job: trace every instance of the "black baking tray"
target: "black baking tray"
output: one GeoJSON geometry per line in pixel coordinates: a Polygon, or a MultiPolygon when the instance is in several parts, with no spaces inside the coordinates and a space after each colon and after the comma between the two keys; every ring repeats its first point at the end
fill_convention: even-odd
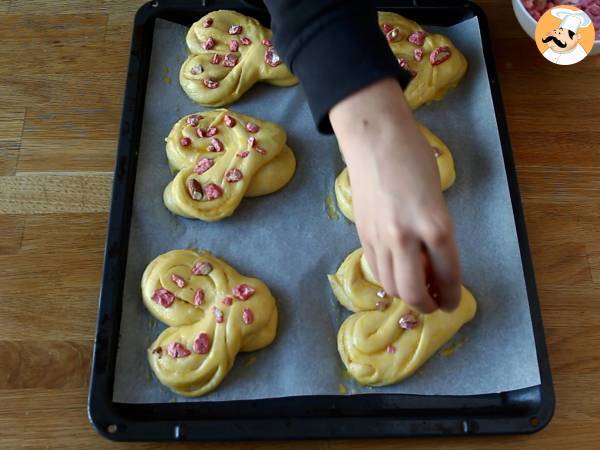
{"type": "Polygon", "coordinates": [[[426,25],[449,26],[478,16],[486,62],[518,236],[536,346],[541,384],[529,388],[495,394],[468,396],[434,396],[387,394],[376,394],[345,396],[310,396],[246,401],[143,404],[118,403],[112,400],[121,318],[123,290],[138,152],[155,18],[161,18],[189,26],[208,12],[218,9],[233,9],[256,18],[267,26],[271,23],[268,13],[259,2],[224,0],[191,1],[187,0],[159,0],[142,5],[135,16],[120,131],[98,314],[88,405],[89,419],[99,433],[112,440],[133,441],[279,439],[475,435],[527,433],[538,431],[550,422],[554,409],[554,393],[517,179],[485,15],[479,7],[471,2],[446,0],[376,1],[377,8],[399,13],[426,25]]]}

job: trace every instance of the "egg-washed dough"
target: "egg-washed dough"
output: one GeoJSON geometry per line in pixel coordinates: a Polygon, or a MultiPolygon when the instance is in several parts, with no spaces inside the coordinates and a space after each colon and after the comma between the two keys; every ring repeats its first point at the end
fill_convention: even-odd
{"type": "Polygon", "coordinates": [[[410,107],[414,109],[433,100],[439,100],[443,98],[449,89],[456,86],[467,71],[467,60],[448,38],[440,34],[428,33],[417,23],[402,16],[391,12],[378,12],[379,25],[384,30],[392,29],[386,33],[386,37],[393,52],[402,66],[407,66],[415,75],[403,92],[410,107]],[[451,54],[449,59],[434,66],[430,60],[432,52],[447,46],[451,54]],[[418,31],[426,32],[423,44],[419,45],[409,41],[409,36],[418,31]],[[415,49],[422,49],[422,59],[418,61],[415,55],[415,49]],[[397,29],[397,34],[395,38],[389,34],[397,29]]]}
{"type": "MultiPolygon", "coordinates": [[[[449,149],[443,141],[423,125],[418,124],[420,130],[427,140],[436,156],[436,160],[440,176],[442,190],[445,191],[454,183],[456,176],[454,163],[452,155],[449,149]]],[[[350,221],[354,222],[354,216],[352,206],[352,195],[348,171],[345,167],[335,180],[335,191],[337,203],[340,210],[350,221]]]]}
{"type": "Polygon", "coordinates": [[[329,280],[334,293],[339,302],[354,313],[345,320],[339,330],[337,339],[339,354],[350,375],[363,385],[382,386],[396,383],[410,376],[424,364],[434,353],[454,336],[463,325],[474,317],[477,308],[475,299],[469,291],[463,287],[459,307],[450,313],[439,310],[429,314],[421,314],[413,310],[399,298],[383,296],[384,292],[370,270],[364,257],[362,249],[357,249],[348,256],[334,275],[329,275],[329,280]],[[413,328],[402,328],[401,323],[412,323],[413,328]]]}
{"type": "Polygon", "coordinates": [[[278,86],[290,86],[299,82],[279,59],[270,41],[272,34],[271,30],[263,26],[255,19],[233,11],[222,10],[209,13],[193,24],[185,37],[189,55],[181,67],[179,77],[182,88],[192,100],[202,105],[215,107],[227,105],[236,101],[257,82],[262,81],[278,86]],[[237,60],[233,67],[225,66],[224,61],[227,55],[237,60]],[[242,27],[238,34],[229,34],[230,27],[238,25],[242,27]],[[209,37],[215,41],[214,47],[205,49],[209,37]],[[239,42],[237,50],[230,48],[231,40],[239,42]],[[276,66],[267,63],[267,54],[275,56],[269,60],[276,66]],[[209,87],[204,83],[218,83],[209,87]],[[207,27],[203,26],[211,20],[212,24],[207,27]],[[251,41],[245,45],[243,41],[247,39],[251,41]],[[212,60],[217,57],[218,62],[212,60]]]}
{"type": "Polygon", "coordinates": [[[171,169],[179,172],[165,189],[163,197],[166,207],[172,212],[181,216],[209,221],[217,221],[231,215],[244,197],[255,197],[269,194],[282,188],[293,176],[296,165],[294,154],[286,144],[286,132],[276,124],[224,109],[218,109],[189,115],[182,118],[174,126],[166,139],[166,152],[171,169]],[[202,192],[211,183],[219,187],[222,196],[210,199],[204,193],[201,199],[192,199],[190,192],[190,183],[195,179],[202,187],[202,192]],[[204,159],[209,159],[215,163],[200,175],[195,168],[204,159]],[[197,129],[208,130],[215,127],[218,133],[213,136],[198,137],[197,129]],[[237,170],[241,172],[242,178],[238,181],[227,181],[227,174],[237,170]],[[213,139],[217,139],[223,147],[221,152],[214,151],[213,139]],[[251,132],[246,129],[247,124],[256,124],[259,131],[251,132]],[[197,117],[198,124],[189,123],[190,117],[197,117]],[[227,117],[236,123],[231,127],[226,124],[227,117]],[[250,137],[255,139],[254,148],[249,141],[250,137]],[[184,146],[181,139],[189,139],[184,146]],[[246,151],[248,156],[241,157],[246,151]]]}
{"type": "Polygon", "coordinates": [[[141,285],[144,304],[154,317],[169,326],[148,348],[147,355],[150,366],[159,381],[177,393],[186,396],[201,396],[217,388],[232,367],[238,352],[250,352],[267,346],[275,339],[278,316],[276,302],[268,288],[262,281],[241,275],[225,262],[204,251],[184,250],[173,250],[157,257],[148,266],[144,272],[141,285]],[[167,307],[152,299],[158,289],[166,289],[175,299],[167,307]],[[169,354],[169,345],[181,344],[189,354],[175,358],[169,354]],[[201,263],[208,263],[212,268],[209,273],[193,275],[193,270],[201,263]],[[248,286],[254,290],[245,300],[235,296],[241,293],[235,289],[240,286],[248,286]],[[203,299],[201,304],[193,304],[198,289],[202,289],[203,299]],[[180,287],[173,280],[174,274],[186,283],[180,287]],[[203,348],[194,346],[194,341],[200,337],[204,344],[203,348]],[[216,317],[222,314],[222,320],[219,324],[216,317]]]}

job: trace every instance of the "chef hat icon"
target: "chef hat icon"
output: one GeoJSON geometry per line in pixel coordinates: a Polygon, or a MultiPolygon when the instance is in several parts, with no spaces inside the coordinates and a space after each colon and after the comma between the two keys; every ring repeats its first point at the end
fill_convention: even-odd
{"type": "Polygon", "coordinates": [[[589,16],[584,12],[565,8],[554,8],[551,10],[551,14],[561,20],[560,28],[572,31],[574,34],[581,28],[587,27],[591,25],[591,20],[589,16]]]}

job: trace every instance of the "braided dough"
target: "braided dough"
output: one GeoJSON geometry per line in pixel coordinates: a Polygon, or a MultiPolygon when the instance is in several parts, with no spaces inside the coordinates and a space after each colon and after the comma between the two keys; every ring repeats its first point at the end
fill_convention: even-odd
{"type": "Polygon", "coordinates": [[[186,39],[189,55],[181,67],[179,77],[182,88],[191,99],[204,106],[222,106],[236,102],[255,82],[262,81],[278,86],[290,86],[296,84],[297,80],[280,60],[271,43],[271,30],[262,26],[257,20],[233,11],[222,10],[212,12],[193,24],[187,34],[186,39]]]}
{"type": "Polygon", "coordinates": [[[266,195],[281,189],[292,178],[296,165],[294,154],[286,144],[286,132],[276,124],[224,109],[218,109],[185,116],[176,123],[166,139],[166,152],[171,169],[179,172],[165,189],[163,197],[166,207],[172,212],[181,216],[209,221],[215,221],[230,216],[244,197],[252,197],[266,195]]]}
{"type": "Polygon", "coordinates": [[[334,275],[329,275],[329,280],[334,293],[340,303],[355,313],[344,321],[338,332],[338,351],[349,373],[361,384],[379,386],[396,383],[410,376],[420,367],[442,346],[453,337],[463,325],[474,317],[476,310],[476,301],[468,290],[463,287],[460,303],[457,309],[450,313],[438,310],[430,314],[420,314],[414,311],[399,298],[386,297],[380,285],[374,278],[363,255],[362,249],[357,249],[348,256],[334,275]]]}
{"type": "Polygon", "coordinates": [[[143,302],[154,317],[170,326],[148,348],[147,355],[151,367],[160,382],[179,394],[187,396],[201,396],[215,389],[230,370],[238,353],[253,351],[269,345],[275,339],[278,313],[275,300],[267,286],[260,280],[243,276],[223,261],[203,251],[183,250],[173,250],[157,257],[146,268],[141,282],[143,302]]]}
{"type": "MultiPolygon", "coordinates": [[[[418,124],[420,130],[431,146],[435,155],[440,176],[442,190],[446,190],[454,183],[456,176],[453,158],[449,149],[442,140],[421,124],[418,124]]],[[[352,206],[352,195],[347,167],[337,177],[335,183],[335,193],[339,209],[350,221],[354,222],[354,216],[352,206]]]]}
{"type": "Polygon", "coordinates": [[[417,23],[397,14],[389,12],[378,12],[379,23],[400,65],[412,74],[413,78],[405,90],[404,94],[410,107],[414,109],[433,100],[439,100],[443,98],[449,89],[457,85],[464,75],[467,68],[467,62],[464,56],[447,37],[439,34],[426,33],[417,23]]]}

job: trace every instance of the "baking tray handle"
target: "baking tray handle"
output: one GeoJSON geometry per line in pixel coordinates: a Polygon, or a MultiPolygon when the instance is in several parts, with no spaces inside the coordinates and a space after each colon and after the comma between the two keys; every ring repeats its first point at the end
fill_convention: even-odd
{"type": "MultiPolygon", "coordinates": [[[[467,0],[393,0],[377,6],[391,6],[395,7],[404,6],[434,7],[464,5],[471,3],[467,0]]],[[[241,0],[241,2],[244,6],[255,9],[266,10],[263,0],[241,0]]]]}

